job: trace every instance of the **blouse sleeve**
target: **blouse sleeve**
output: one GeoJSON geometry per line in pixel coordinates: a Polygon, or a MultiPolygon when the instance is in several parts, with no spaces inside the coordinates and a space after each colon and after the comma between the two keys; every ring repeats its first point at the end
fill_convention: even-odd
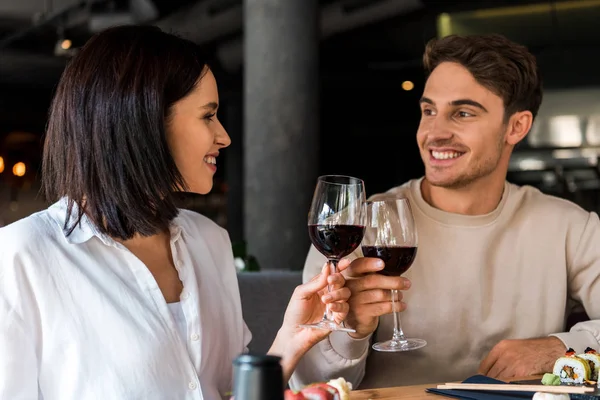
{"type": "Polygon", "coordinates": [[[32,334],[27,327],[19,309],[17,282],[10,278],[7,270],[12,268],[0,259],[0,399],[27,400],[38,399],[38,373],[34,340],[32,334]]]}

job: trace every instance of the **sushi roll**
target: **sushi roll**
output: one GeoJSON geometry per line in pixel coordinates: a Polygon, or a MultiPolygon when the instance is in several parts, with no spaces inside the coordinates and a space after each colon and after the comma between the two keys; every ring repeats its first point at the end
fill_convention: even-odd
{"type": "Polygon", "coordinates": [[[582,384],[586,381],[589,381],[591,377],[591,369],[588,361],[578,357],[573,349],[569,349],[564,357],[560,357],[554,364],[553,373],[554,374],[560,377],[561,383],[582,384]]]}
{"type": "Polygon", "coordinates": [[[333,387],[336,388],[339,394],[340,400],[350,400],[350,392],[353,388],[351,383],[346,381],[344,378],[340,377],[340,378],[333,380],[328,381],[328,385],[333,387]]]}
{"type": "Polygon", "coordinates": [[[587,347],[584,353],[578,355],[579,358],[587,360],[590,366],[591,372],[591,380],[597,382],[600,369],[600,356],[593,348],[587,347]]]}

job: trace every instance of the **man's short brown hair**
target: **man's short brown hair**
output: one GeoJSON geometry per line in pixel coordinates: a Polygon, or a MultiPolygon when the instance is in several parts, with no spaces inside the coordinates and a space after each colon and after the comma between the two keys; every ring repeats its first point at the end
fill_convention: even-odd
{"type": "Polygon", "coordinates": [[[453,35],[447,36],[441,39],[432,39],[427,43],[423,58],[424,65],[427,76],[439,65],[444,62],[454,62],[463,66],[473,75],[477,82],[502,98],[504,103],[506,120],[516,112],[529,110],[535,118],[542,101],[542,81],[535,57],[529,52],[527,48],[514,42],[499,34],[471,35],[467,36],[453,35]]]}

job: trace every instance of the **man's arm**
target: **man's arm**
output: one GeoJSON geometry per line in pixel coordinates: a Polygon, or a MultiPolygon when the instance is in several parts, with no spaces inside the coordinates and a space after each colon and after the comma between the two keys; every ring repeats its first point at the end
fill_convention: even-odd
{"type": "MultiPolygon", "coordinates": [[[[298,364],[290,380],[290,386],[294,389],[298,390],[310,383],[324,381],[342,376],[356,387],[360,384],[364,376],[366,361],[370,346],[370,336],[363,339],[355,340],[346,333],[342,332],[333,332],[330,336],[313,347],[310,351],[306,353],[298,364]]],[[[327,259],[311,245],[305,264],[303,272],[303,282],[307,282],[319,273],[327,259]]],[[[360,253],[356,253],[346,258],[353,260],[360,256],[360,253]]]]}
{"type": "Polygon", "coordinates": [[[549,337],[543,338],[519,340],[504,340],[494,347],[487,357],[481,362],[480,373],[496,378],[505,379],[517,376],[534,375],[552,371],[554,363],[558,357],[562,356],[567,348],[572,348],[578,353],[583,353],[587,346],[600,351],[600,291],[600,222],[596,213],[590,213],[587,219],[575,225],[567,239],[567,264],[569,297],[583,306],[590,320],[576,324],[567,332],[551,333],[549,337]]]}
{"type": "Polygon", "coordinates": [[[578,353],[583,353],[586,347],[590,347],[600,351],[600,221],[596,213],[590,213],[581,235],[574,237],[568,244],[568,285],[570,297],[578,303],[582,304],[587,314],[590,318],[590,321],[581,322],[573,326],[569,332],[557,333],[553,335],[562,341],[566,348],[572,348],[578,353]]]}

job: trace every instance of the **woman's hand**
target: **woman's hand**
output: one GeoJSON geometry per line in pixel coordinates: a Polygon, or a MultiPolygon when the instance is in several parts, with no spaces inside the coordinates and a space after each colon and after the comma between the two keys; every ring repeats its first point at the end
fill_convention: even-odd
{"type": "Polygon", "coordinates": [[[345,318],[349,310],[348,301],[351,291],[345,287],[345,279],[341,273],[350,263],[346,260],[341,260],[338,265],[338,273],[331,275],[329,265],[324,265],[320,274],[315,277],[310,281],[296,288],[287,307],[283,323],[271,348],[268,353],[282,357],[282,365],[284,372],[284,376],[287,381],[300,358],[317,343],[327,337],[332,331],[300,327],[299,325],[316,323],[321,321],[328,305],[336,322],[341,323],[345,318]],[[328,285],[331,285],[331,292],[328,291],[328,285]]]}

